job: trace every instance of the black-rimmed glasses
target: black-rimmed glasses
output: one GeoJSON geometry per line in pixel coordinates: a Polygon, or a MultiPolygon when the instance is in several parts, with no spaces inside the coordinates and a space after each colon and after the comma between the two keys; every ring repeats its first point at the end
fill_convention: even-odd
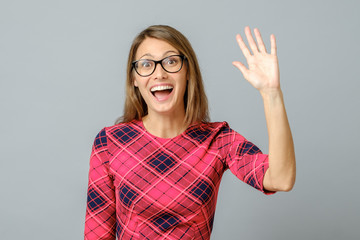
{"type": "Polygon", "coordinates": [[[155,71],[157,64],[160,64],[163,69],[167,72],[171,73],[175,73],[180,71],[183,65],[183,61],[187,58],[183,55],[172,55],[158,61],[147,59],[142,59],[132,62],[132,66],[135,70],[140,76],[145,77],[149,76],[155,71]]]}

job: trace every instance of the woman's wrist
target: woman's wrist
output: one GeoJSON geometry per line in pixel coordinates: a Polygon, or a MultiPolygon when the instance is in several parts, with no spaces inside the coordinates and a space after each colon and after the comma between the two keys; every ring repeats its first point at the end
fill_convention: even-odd
{"type": "Polygon", "coordinates": [[[260,93],[264,101],[270,101],[272,102],[277,99],[281,99],[282,101],[283,96],[282,92],[280,88],[278,88],[274,89],[260,90],[260,93]]]}

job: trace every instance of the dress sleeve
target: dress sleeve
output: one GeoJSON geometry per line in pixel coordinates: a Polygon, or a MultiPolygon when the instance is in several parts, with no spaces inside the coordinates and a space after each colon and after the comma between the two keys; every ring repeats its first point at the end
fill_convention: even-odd
{"type": "Polygon", "coordinates": [[[86,211],[85,226],[84,239],[87,240],[108,239],[115,240],[115,227],[116,223],[115,204],[115,192],[112,178],[109,174],[109,157],[107,143],[106,130],[104,127],[97,135],[94,142],[90,158],[90,164],[86,211]]]}
{"type": "Polygon", "coordinates": [[[230,128],[226,123],[225,129],[222,132],[222,150],[224,153],[224,163],[226,168],[229,168],[232,173],[238,178],[244,182],[264,193],[268,195],[275,193],[265,190],[263,184],[263,180],[265,173],[269,166],[268,159],[268,155],[262,153],[260,149],[255,145],[246,139],[241,135],[235,131],[230,128]]]}

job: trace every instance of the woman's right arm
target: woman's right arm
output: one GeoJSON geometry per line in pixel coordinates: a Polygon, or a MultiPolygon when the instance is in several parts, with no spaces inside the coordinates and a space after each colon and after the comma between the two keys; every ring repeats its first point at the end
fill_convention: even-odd
{"type": "Polygon", "coordinates": [[[116,217],[115,196],[115,192],[112,178],[109,174],[108,163],[109,165],[109,157],[107,143],[106,131],[104,127],[98,134],[95,139],[92,149],[90,160],[89,180],[88,187],[87,202],[84,237],[85,240],[107,239],[115,240],[116,217]]]}

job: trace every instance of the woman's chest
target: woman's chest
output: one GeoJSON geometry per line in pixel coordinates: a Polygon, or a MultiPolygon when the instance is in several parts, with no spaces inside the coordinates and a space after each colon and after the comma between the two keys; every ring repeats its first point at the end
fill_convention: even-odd
{"type": "Polygon", "coordinates": [[[181,146],[170,147],[141,144],[135,148],[120,148],[116,151],[113,151],[111,159],[109,163],[110,168],[110,172],[113,176],[117,197],[117,201],[123,206],[144,216],[151,215],[156,211],[163,211],[165,210],[175,212],[184,216],[194,214],[201,208],[201,206],[210,202],[216,202],[216,197],[221,178],[224,168],[217,151],[209,148],[186,148],[185,144],[181,146]]]}

